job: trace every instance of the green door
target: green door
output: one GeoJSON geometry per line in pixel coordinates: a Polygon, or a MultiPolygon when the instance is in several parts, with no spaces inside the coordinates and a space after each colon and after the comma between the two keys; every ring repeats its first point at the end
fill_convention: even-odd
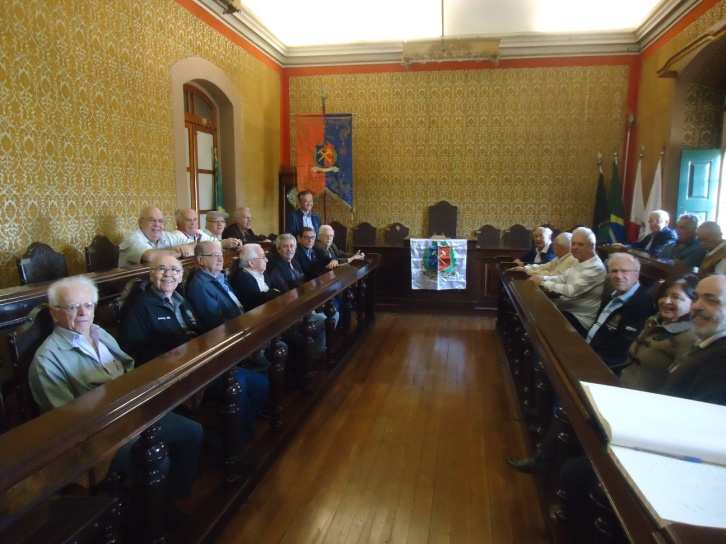
{"type": "Polygon", "coordinates": [[[680,216],[683,213],[691,213],[699,217],[700,221],[715,220],[717,205],[721,153],[719,149],[700,150],[683,150],[681,155],[676,216],[680,216]]]}

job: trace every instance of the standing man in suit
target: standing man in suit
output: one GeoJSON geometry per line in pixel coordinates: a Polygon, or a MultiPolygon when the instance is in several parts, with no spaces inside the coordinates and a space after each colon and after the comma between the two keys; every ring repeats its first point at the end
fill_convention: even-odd
{"type": "Polygon", "coordinates": [[[534,228],[532,232],[533,242],[533,248],[520,259],[513,260],[518,266],[522,266],[526,264],[543,264],[555,259],[554,249],[551,242],[552,230],[547,227],[539,226],[534,228]]]}
{"type": "Polygon", "coordinates": [[[335,232],[331,225],[321,225],[319,230],[318,241],[315,246],[321,250],[326,257],[330,259],[329,263],[325,266],[328,270],[344,264],[348,264],[354,261],[363,259],[366,257],[360,250],[353,255],[348,254],[339,249],[334,242],[335,232]]]}
{"type": "Polygon", "coordinates": [[[314,203],[312,191],[304,190],[297,194],[298,202],[298,208],[289,214],[287,218],[287,231],[294,236],[300,236],[304,227],[311,228],[317,234],[321,224],[321,220],[319,216],[312,211],[314,203]]]}

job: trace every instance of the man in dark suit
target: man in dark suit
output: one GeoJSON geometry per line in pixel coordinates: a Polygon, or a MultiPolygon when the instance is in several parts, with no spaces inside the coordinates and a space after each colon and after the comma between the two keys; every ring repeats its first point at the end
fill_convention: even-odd
{"type": "Polygon", "coordinates": [[[287,218],[287,232],[297,237],[301,235],[304,227],[312,228],[317,236],[321,223],[320,217],[312,211],[314,202],[312,192],[308,190],[304,190],[297,194],[298,202],[298,208],[289,214],[287,218]]]}
{"type": "Polygon", "coordinates": [[[256,235],[252,229],[252,216],[250,208],[246,207],[235,209],[232,216],[232,223],[225,228],[222,234],[222,239],[226,239],[231,238],[240,240],[242,244],[253,243],[267,240],[266,236],[256,235]]]}
{"type": "Polygon", "coordinates": [[[636,339],[643,327],[647,318],[656,313],[655,303],[644,287],[639,284],[640,261],[628,253],[613,253],[607,261],[609,283],[614,289],[601,305],[596,319],[586,335],[586,340],[610,368],[618,374],[624,366],[630,344],[636,339]]]}
{"type": "Polygon", "coordinates": [[[539,226],[533,229],[532,233],[533,241],[533,248],[525,254],[521,260],[515,258],[514,262],[519,266],[527,264],[543,264],[552,260],[555,258],[554,249],[551,242],[552,231],[549,227],[539,226]]]}
{"type": "Polygon", "coordinates": [[[295,256],[307,280],[314,278],[325,272],[331,260],[323,251],[315,246],[316,236],[312,228],[304,227],[301,234],[298,238],[298,244],[295,256]]]}
{"type": "Polygon", "coordinates": [[[331,225],[321,225],[318,236],[318,240],[316,245],[330,261],[326,268],[331,269],[337,266],[350,263],[354,261],[364,259],[365,255],[360,251],[352,255],[344,252],[338,248],[334,242],[335,232],[331,225]]]}
{"type": "Polygon", "coordinates": [[[666,247],[675,245],[677,241],[677,235],[675,231],[669,227],[670,217],[666,211],[662,210],[654,210],[650,212],[648,219],[648,225],[650,233],[641,240],[630,245],[631,248],[638,249],[646,252],[655,257],[660,257],[666,247]]]}
{"type": "Polygon", "coordinates": [[[248,312],[279,295],[280,291],[269,286],[269,278],[266,273],[267,261],[264,250],[259,244],[246,244],[240,249],[237,268],[232,275],[231,284],[237,296],[248,312]]]}
{"type": "Polygon", "coordinates": [[[218,241],[199,242],[195,248],[195,255],[199,268],[193,271],[187,281],[186,288],[186,295],[193,308],[199,322],[201,330],[207,331],[221,324],[227,320],[241,315],[243,310],[242,304],[227,281],[223,272],[224,258],[221,246],[218,241]]]}
{"type": "Polygon", "coordinates": [[[290,234],[286,233],[278,236],[275,242],[277,254],[271,261],[270,265],[269,280],[269,285],[281,292],[285,292],[298,287],[305,282],[305,275],[301,268],[299,263],[295,257],[297,243],[295,237],[290,234]]]}

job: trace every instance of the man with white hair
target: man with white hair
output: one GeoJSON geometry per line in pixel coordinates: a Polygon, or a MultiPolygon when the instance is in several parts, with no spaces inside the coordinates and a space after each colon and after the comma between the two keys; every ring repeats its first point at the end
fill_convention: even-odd
{"type": "Polygon", "coordinates": [[[222,235],[226,226],[226,220],[229,215],[226,212],[214,210],[206,213],[206,225],[202,232],[217,240],[222,240],[222,235]]]}
{"type": "Polygon", "coordinates": [[[699,267],[707,251],[700,244],[696,236],[697,229],[699,224],[699,217],[693,214],[682,214],[678,219],[676,226],[676,230],[678,238],[677,244],[665,248],[662,253],[663,258],[675,260],[685,267],[690,268],[699,267]]]}
{"type": "Polygon", "coordinates": [[[656,257],[660,256],[665,248],[676,244],[677,240],[677,236],[675,231],[669,227],[670,219],[670,215],[665,210],[652,210],[648,217],[648,222],[649,234],[641,240],[630,245],[631,248],[645,251],[651,255],[656,257]]]}
{"type": "Polygon", "coordinates": [[[193,244],[164,230],[164,216],[159,208],[149,206],[142,210],[138,219],[138,229],[126,234],[120,245],[118,266],[122,267],[147,263],[156,255],[163,253],[169,253],[178,257],[191,256],[193,252],[193,244]]]}
{"type": "Polygon", "coordinates": [[[365,258],[363,253],[359,251],[352,255],[346,253],[339,249],[334,242],[335,233],[333,227],[329,225],[321,225],[319,231],[316,247],[320,249],[330,260],[326,266],[328,270],[344,264],[348,264],[357,260],[361,260],[365,258]]]}
{"type": "Polygon", "coordinates": [[[591,229],[584,227],[579,227],[573,230],[571,241],[571,253],[579,262],[558,276],[551,276],[533,275],[529,279],[549,293],[557,295],[555,303],[564,315],[583,336],[592,325],[597,315],[600,304],[606,273],[605,266],[595,252],[596,237],[591,229]]]}
{"type": "Polygon", "coordinates": [[[238,268],[233,274],[231,280],[232,287],[247,311],[251,310],[270,300],[280,294],[279,290],[270,287],[266,273],[268,259],[263,248],[258,244],[246,244],[239,249],[238,268]]]}
{"type": "Polygon", "coordinates": [[[285,233],[278,236],[275,242],[277,253],[271,264],[269,274],[269,282],[270,286],[282,292],[286,292],[299,286],[305,282],[305,275],[296,257],[297,242],[294,236],[288,233],[285,233]]]}
{"type": "MultiPolygon", "coordinates": [[[[199,223],[197,211],[192,208],[178,209],[175,214],[177,229],[172,235],[182,243],[194,244],[203,241],[215,241],[215,237],[199,229],[199,223]]],[[[235,238],[228,238],[221,241],[223,248],[237,248],[241,245],[241,241],[235,238]]]]}
{"type": "Polygon", "coordinates": [[[533,245],[532,249],[525,254],[521,259],[515,259],[514,262],[519,266],[526,264],[541,264],[551,261],[555,257],[551,242],[552,231],[549,227],[541,226],[537,226],[532,230],[533,245]]]}
{"type": "Polygon", "coordinates": [[[555,238],[553,243],[555,258],[547,263],[541,264],[531,264],[512,268],[511,271],[523,271],[530,275],[553,276],[557,276],[565,272],[565,271],[579,262],[571,253],[571,240],[572,234],[568,232],[562,232],[555,238]]]}
{"type": "Polygon", "coordinates": [[[697,237],[701,245],[707,252],[701,264],[700,269],[701,273],[716,273],[721,274],[726,273],[726,240],[723,240],[721,229],[717,222],[710,221],[706,221],[699,226],[697,230],[697,237]]]}
{"type": "MultiPolygon", "coordinates": [[[[84,276],[73,276],[56,281],[48,288],[48,299],[51,315],[55,325],[53,332],[37,350],[29,369],[28,381],[34,400],[44,412],[61,406],[84,394],[129,372],[134,368],[134,360],[121,349],[115,339],[99,326],[93,324],[98,292],[93,282],[84,276]]],[[[197,471],[197,465],[203,432],[200,424],[170,411],[159,421],[161,428],[160,438],[169,446],[171,461],[169,480],[171,491],[176,497],[183,497],[189,493],[197,471]]],[[[111,471],[130,474],[132,442],[118,450],[112,463],[111,471]]]]}
{"type": "Polygon", "coordinates": [[[612,370],[618,374],[624,367],[630,345],[637,338],[644,326],[646,319],[657,312],[653,299],[639,282],[640,261],[632,255],[625,253],[612,253],[607,262],[609,284],[614,289],[602,303],[594,323],[587,332],[586,340],[594,350],[612,370]]]}

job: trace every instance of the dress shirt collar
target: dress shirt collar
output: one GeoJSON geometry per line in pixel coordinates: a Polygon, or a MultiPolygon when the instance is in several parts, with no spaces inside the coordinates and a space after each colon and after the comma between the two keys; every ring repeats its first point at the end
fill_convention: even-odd
{"type": "MultiPolygon", "coordinates": [[[[70,344],[70,348],[80,348],[82,345],[87,344],[85,337],[81,334],[77,332],[60,326],[56,326],[54,331],[58,334],[70,344]]],[[[99,339],[99,331],[100,327],[96,324],[92,324],[89,332],[94,343],[98,343],[99,339]]]]}
{"type": "Polygon", "coordinates": [[[703,340],[696,344],[698,348],[702,349],[706,348],[721,338],[726,337],[726,328],[716,333],[707,339],[703,340]]]}
{"type": "Polygon", "coordinates": [[[707,256],[711,256],[715,254],[723,248],[726,247],[726,240],[721,240],[723,241],[707,253],[707,256]]]}
{"type": "Polygon", "coordinates": [[[623,304],[633,296],[640,286],[639,282],[636,282],[629,290],[622,294],[618,295],[617,291],[613,291],[611,295],[611,300],[619,299],[623,304]]]}

